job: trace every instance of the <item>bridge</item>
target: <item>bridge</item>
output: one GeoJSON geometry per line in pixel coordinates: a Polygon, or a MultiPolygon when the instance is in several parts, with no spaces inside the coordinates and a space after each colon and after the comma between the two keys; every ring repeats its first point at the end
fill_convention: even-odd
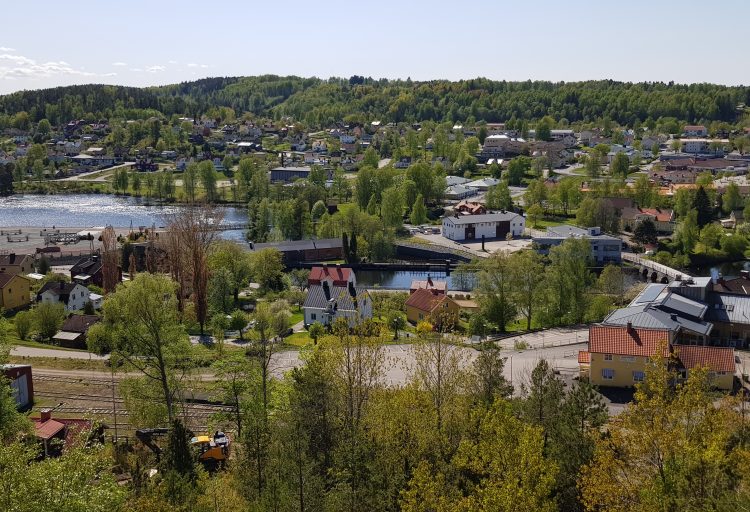
{"type": "Polygon", "coordinates": [[[622,255],[623,260],[638,266],[642,271],[644,277],[648,278],[649,274],[652,281],[656,282],[661,275],[662,277],[662,282],[666,281],[683,280],[687,280],[694,277],[683,271],[672,268],[649,259],[645,258],[633,253],[627,253],[623,252],[622,255]]]}

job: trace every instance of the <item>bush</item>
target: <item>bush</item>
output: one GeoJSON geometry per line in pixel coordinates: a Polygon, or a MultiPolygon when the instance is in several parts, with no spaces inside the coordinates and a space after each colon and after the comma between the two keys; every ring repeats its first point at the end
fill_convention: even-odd
{"type": "Polygon", "coordinates": [[[15,330],[18,336],[22,340],[26,340],[31,331],[33,324],[33,319],[31,313],[27,311],[21,311],[15,316],[14,320],[15,330]]]}

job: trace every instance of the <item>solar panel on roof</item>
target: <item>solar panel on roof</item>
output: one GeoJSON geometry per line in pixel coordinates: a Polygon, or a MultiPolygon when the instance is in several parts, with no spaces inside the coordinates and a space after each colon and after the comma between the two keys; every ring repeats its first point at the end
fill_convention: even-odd
{"type": "Polygon", "coordinates": [[[637,299],[637,303],[651,302],[655,300],[664,289],[664,285],[650,285],[645,289],[637,299]]]}

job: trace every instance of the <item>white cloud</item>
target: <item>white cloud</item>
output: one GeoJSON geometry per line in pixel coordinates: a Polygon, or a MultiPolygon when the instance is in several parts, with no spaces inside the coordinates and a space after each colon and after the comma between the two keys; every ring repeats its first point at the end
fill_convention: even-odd
{"type": "Polygon", "coordinates": [[[25,79],[46,78],[63,75],[86,76],[95,76],[95,73],[86,72],[80,68],[75,68],[66,62],[62,61],[36,62],[36,60],[19,55],[12,55],[8,53],[2,53],[0,56],[0,79],[27,78],[25,79]]]}
{"type": "Polygon", "coordinates": [[[121,67],[127,66],[127,63],[123,62],[115,62],[111,64],[112,66],[121,67]]]}
{"type": "Polygon", "coordinates": [[[203,64],[199,67],[204,68],[208,68],[209,66],[205,64],[203,64]]]}
{"type": "Polygon", "coordinates": [[[113,77],[119,75],[115,72],[110,72],[100,75],[103,77],[113,77]]]}
{"type": "Polygon", "coordinates": [[[187,66],[191,68],[199,67],[200,66],[196,63],[188,63],[187,66]]]}
{"type": "Polygon", "coordinates": [[[0,46],[0,52],[15,52],[17,51],[13,48],[8,47],[0,46]]]}
{"type": "Polygon", "coordinates": [[[156,65],[148,67],[145,70],[148,72],[153,73],[162,72],[166,70],[167,69],[163,66],[159,65],[156,65]]]}
{"type": "Polygon", "coordinates": [[[178,64],[178,61],[174,60],[169,60],[168,63],[172,65],[174,65],[178,64]]]}

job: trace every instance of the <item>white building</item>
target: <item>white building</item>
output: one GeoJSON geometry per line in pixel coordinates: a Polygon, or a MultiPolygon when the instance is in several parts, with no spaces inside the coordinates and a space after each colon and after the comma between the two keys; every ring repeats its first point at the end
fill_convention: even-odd
{"type": "Polygon", "coordinates": [[[514,237],[522,237],[525,227],[525,217],[512,212],[498,212],[477,215],[445,216],[442,221],[442,235],[451,240],[476,240],[484,238],[496,238],[505,239],[509,233],[514,237]]]}
{"type": "Polygon", "coordinates": [[[725,139],[686,138],[680,139],[682,150],[683,152],[691,154],[723,154],[726,146],[729,146],[729,140],[725,139]],[[716,145],[716,149],[711,148],[716,145]]]}
{"type": "Polygon", "coordinates": [[[67,311],[75,311],[83,309],[85,305],[89,300],[90,292],[86,287],[78,283],[49,282],[42,287],[37,295],[37,301],[41,303],[63,303],[67,311]]]}
{"type": "Polygon", "coordinates": [[[324,265],[319,267],[313,267],[308,278],[308,293],[303,306],[305,327],[308,327],[316,322],[325,325],[333,324],[337,319],[345,319],[350,327],[354,327],[364,320],[372,318],[372,300],[367,290],[356,286],[356,277],[352,269],[339,266],[332,266],[324,265]]]}

